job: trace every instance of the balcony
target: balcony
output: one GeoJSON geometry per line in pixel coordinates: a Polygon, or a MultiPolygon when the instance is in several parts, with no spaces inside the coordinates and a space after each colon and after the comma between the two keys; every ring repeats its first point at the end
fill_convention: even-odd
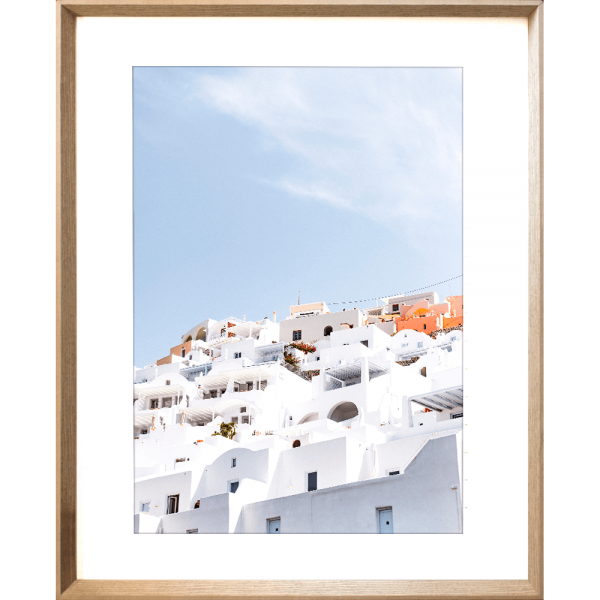
{"type": "MultiPolygon", "coordinates": [[[[349,364],[341,364],[325,371],[325,391],[331,391],[337,389],[343,388],[358,384],[362,382],[362,360],[349,364]]],[[[386,369],[368,361],[367,362],[369,377],[369,381],[387,373],[386,369]]]]}

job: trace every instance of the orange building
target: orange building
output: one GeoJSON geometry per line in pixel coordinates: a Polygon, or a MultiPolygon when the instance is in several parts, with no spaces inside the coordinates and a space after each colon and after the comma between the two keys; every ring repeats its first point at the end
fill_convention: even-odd
{"type": "Polygon", "coordinates": [[[450,313],[452,317],[463,317],[463,296],[462,295],[458,296],[448,296],[447,301],[450,305],[450,313]]]}
{"type": "Polygon", "coordinates": [[[170,349],[170,355],[174,354],[178,356],[182,356],[183,357],[191,351],[191,346],[192,342],[193,341],[189,340],[184,343],[176,346],[170,349]],[[182,350],[186,350],[184,354],[182,354],[182,350]]]}
{"type": "Polygon", "coordinates": [[[171,348],[169,354],[165,357],[162,358],[157,361],[157,366],[165,364],[171,364],[173,355],[184,358],[191,350],[192,341],[191,340],[171,348]]]}
{"type": "Polygon", "coordinates": [[[410,329],[428,334],[441,328],[441,321],[443,317],[435,315],[419,317],[406,319],[402,319],[402,317],[394,317],[396,332],[407,329],[410,329]]]}
{"type": "Polygon", "coordinates": [[[443,328],[445,329],[459,326],[463,324],[463,315],[455,317],[444,318],[443,328]]]}
{"type": "Polygon", "coordinates": [[[400,316],[394,316],[395,332],[408,329],[430,334],[435,331],[451,327],[455,327],[463,324],[463,295],[460,296],[451,296],[447,298],[445,303],[435,304],[430,305],[427,299],[421,300],[412,305],[404,305],[400,306],[400,316]]]}

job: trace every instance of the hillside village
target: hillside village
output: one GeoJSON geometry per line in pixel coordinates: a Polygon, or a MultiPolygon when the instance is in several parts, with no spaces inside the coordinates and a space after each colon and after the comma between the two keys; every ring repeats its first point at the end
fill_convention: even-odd
{"type": "Polygon", "coordinates": [[[462,435],[463,413],[462,357],[463,297],[453,295],[440,302],[435,292],[417,294],[384,299],[383,306],[332,312],[323,301],[290,307],[290,315],[278,322],[276,313],[257,321],[230,317],[220,320],[206,319],[185,332],[165,357],[141,368],[134,368],[135,533],[462,533],[462,435]]]}

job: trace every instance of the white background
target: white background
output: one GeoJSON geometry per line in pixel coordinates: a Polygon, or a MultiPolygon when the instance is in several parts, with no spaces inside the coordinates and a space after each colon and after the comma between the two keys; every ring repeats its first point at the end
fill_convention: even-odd
{"type": "Polygon", "coordinates": [[[78,508],[81,520],[81,556],[79,576],[85,579],[274,579],[526,579],[527,571],[527,335],[494,335],[493,350],[483,352],[493,325],[489,299],[495,294],[511,298],[511,322],[515,330],[527,332],[528,168],[527,19],[250,19],[84,19],[78,23],[78,474],[78,508]],[[131,99],[132,65],[182,65],[187,65],[440,66],[463,66],[464,124],[464,271],[465,316],[469,324],[464,344],[466,413],[464,443],[464,533],[460,535],[363,536],[359,535],[283,536],[273,549],[273,539],[264,535],[203,536],[201,544],[188,536],[136,536],[131,533],[133,455],[131,450],[132,278],[132,190],[131,99]],[[98,52],[110,39],[110,52],[98,52]],[[461,561],[448,561],[447,556],[461,556],[461,561]]]}

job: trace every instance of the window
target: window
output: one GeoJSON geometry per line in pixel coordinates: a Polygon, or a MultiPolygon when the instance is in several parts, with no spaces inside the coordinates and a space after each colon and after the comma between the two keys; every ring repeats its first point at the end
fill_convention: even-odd
{"type": "Polygon", "coordinates": [[[312,472],[308,473],[308,492],[317,490],[317,472],[312,472]]]}
{"type": "Polygon", "coordinates": [[[369,345],[368,340],[364,340],[360,342],[364,345],[364,346],[369,347],[369,345]]]}
{"type": "Polygon", "coordinates": [[[210,393],[210,397],[212,398],[216,398],[217,396],[217,390],[211,390],[210,393]]]}
{"type": "Polygon", "coordinates": [[[168,387],[171,383],[171,382],[170,380],[166,380],[166,384],[168,387]]]}
{"type": "Polygon", "coordinates": [[[186,534],[198,534],[198,529],[196,528],[194,529],[192,529],[186,530],[186,534]]]}
{"type": "Polygon", "coordinates": [[[421,375],[424,377],[428,376],[427,375],[426,367],[423,367],[421,370],[421,375]]]}
{"type": "Polygon", "coordinates": [[[300,447],[301,445],[301,444],[300,440],[295,440],[292,445],[293,448],[300,447]]]}
{"type": "Polygon", "coordinates": [[[158,407],[159,399],[151,399],[151,409],[159,408],[158,407]]]}
{"type": "Polygon", "coordinates": [[[388,472],[388,476],[398,475],[400,474],[399,470],[393,470],[395,471],[390,471],[388,472]]]}
{"type": "Polygon", "coordinates": [[[181,357],[185,357],[186,352],[185,348],[182,348],[181,351],[181,357]]]}
{"type": "Polygon", "coordinates": [[[390,506],[386,508],[381,508],[377,510],[378,524],[378,533],[383,534],[389,534],[393,533],[392,510],[390,506]]]}
{"type": "Polygon", "coordinates": [[[242,357],[242,353],[241,352],[238,352],[234,353],[234,358],[237,359],[241,358],[242,357]]]}
{"type": "Polygon", "coordinates": [[[163,407],[171,407],[172,405],[172,398],[165,398],[163,402],[163,407]]]}
{"type": "Polygon", "coordinates": [[[236,457],[232,458],[231,463],[231,467],[234,468],[236,467],[236,458],[234,458],[236,457]]]}
{"type": "Polygon", "coordinates": [[[143,429],[142,431],[141,429],[141,434],[143,435],[148,433],[148,430],[147,429],[143,429]]]}
{"type": "Polygon", "coordinates": [[[237,417],[232,417],[232,421],[231,422],[235,424],[238,424],[238,417],[236,416],[237,417]]]}
{"type": "Polygon", "coordinates": [[[248,388],[248,392],[249,391],[253,390],[253,382],[248,382],[247,384],[248,388]]]}
{"type": "Polygon", "coordinates": [[[240,409],[240,413],[246,413],[246,407],[241,407],[240,409]]]}
{"type": "Polygon", "coordinates": [[[178,512],[179,496],[179,494],[175,495],[168,496],[167,501],[167,513],[165,514],[174,514],[178,512]]]}
{"type": "Polygon", "coordinates": [[[237,490],[239,486],[239,479],[237,479],[228,482],[228,491],[231,493],[235,493],[237,490]]]}
{"type": "Polygon", "coordinates": [[[242,424],[249,424],[249,416],[242,416],[242,424]]]}
{"type": "Polygon", "coordinates": [[[463,418],[463,413],[461,412],[462,413],[457,413],[451,414],[451,419],[463,418]]]}
{"type": "Polygon", "coordinates": [[[424,329],[425,331],[426,329],[426,324],[423,325],[424,329]]]}
{"type": "Polygon", "coordinates": [[[326,326],[324,330],[324,336],[328,336],[333,332],[333,328],[330,326],[326,326]]]}
{"type": "Polygon", "coordinates": [[[397,304],[393,304],[392,307],[392,312],[397,312],[399,309],[399,305],[397,304]]]}
{"type": "Polygon", "coordinates": [[[268,519],[267,520],[267,530],[269,534],[279,534],[280,532],[280,523],[281,521],[279,517],[278,518],[268,519]]]}
{"type": "Polygon", "coordinates": [[[141,504],[141,512],[148,513],[149,511],[150,505],[150,501],[141,504]]]}
{"type": "Polygon", "coordinates": [[[301,330],[295,330],[297,331],[293,331],[293,341],[297,341],[302,339],[302,334],[301,330]]]}

